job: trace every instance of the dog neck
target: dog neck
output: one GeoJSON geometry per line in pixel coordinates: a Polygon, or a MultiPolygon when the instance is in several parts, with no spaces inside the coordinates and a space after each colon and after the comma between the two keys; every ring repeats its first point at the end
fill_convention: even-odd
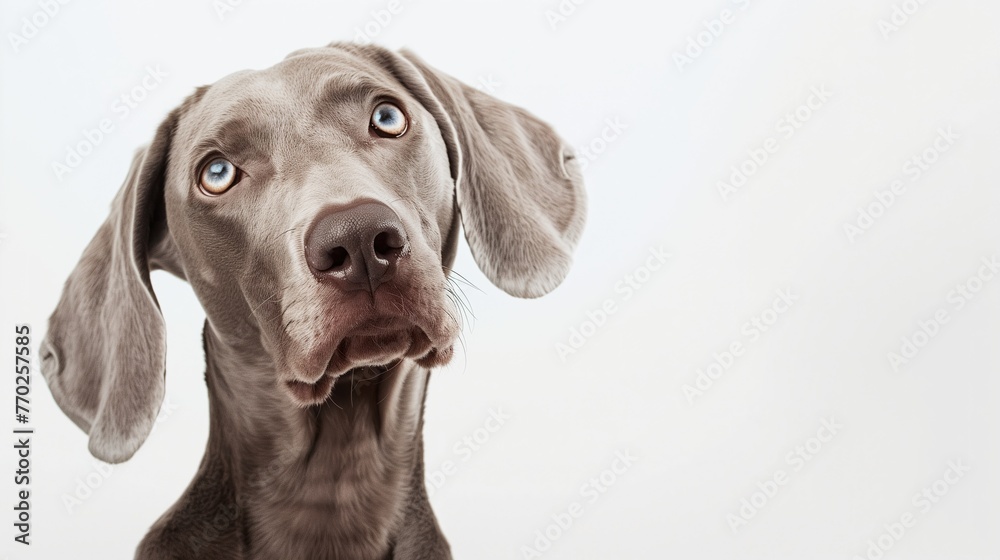
{"type": "Polygon", "coordinates": [[[206,462],[214,462],[230,481],[243,540],[250,558],[386,558],[412,488],[423,483],[421,426],[423,399],[429,372],[406,359],[387,370],[357,369],[339,377],[327,402],[306,409],[295,406],[279,385],[278,374],[263,358],[223,344],[206,324],[205,339],[211,422],[206,462]]]}

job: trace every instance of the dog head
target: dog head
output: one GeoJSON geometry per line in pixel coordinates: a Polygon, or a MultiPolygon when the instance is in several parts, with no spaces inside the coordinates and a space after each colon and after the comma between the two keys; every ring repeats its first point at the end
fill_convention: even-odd
{"type": "Polygon", "coordinates": [[[433,69],[409,53],[398,53],[372,46],[336,45],[297,52],[267,70],[240,72],[198,90],[160,124],[152,143],[138,154],[111,211],[68,280],[42,346],[42,370],[61,409],[89,434],[92,454],[113,463],[129,459],[149,434],[164,395],[165,327],[149,277],[150,270],[164,269],[188,281],[204,308],[212,335],[236,350],[259,354],[276,376],[270,381],[300,407],[324,402],[336,377],[354,368],[387,365],[409,358],[428,368],[448,362],[460,327],[448,284],[460,223],[477,264],[494,284],[516,297],[539,297],[556,287],[565,276],[584,222],[584,193],[572,152],[548,125],[526,112],[469,87],[433,69]]]}

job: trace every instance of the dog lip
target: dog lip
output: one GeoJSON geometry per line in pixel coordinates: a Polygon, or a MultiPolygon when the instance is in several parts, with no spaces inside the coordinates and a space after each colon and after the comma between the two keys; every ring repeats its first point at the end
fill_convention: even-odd
{"type": "Polygon", "coordinates": [[[394,332],[407,330],[413,326],[413,321],[409,318],[401,316],[385,315],[378,315],[367,319],[346,332],[345,338],[356,336],[377,336],[389,332],[394,332]]]}
{"type": "Polygon", "coordinates": [[[335,376],[329,375],[323,375],[320,379],[314,382],[308,382],[297,380],[286,381],[285,386],[291,396],[293,401],[300,406],[304,407],[321,404],[329,397],[335,380],[335,376]]]}
{"type": "Polygon", "coordinates": [[[321,374],[318,382],[324,380],[322,376],[331,376],[335,379],[353,369],[380,365],[402,359],[410,359],[425,367],[436,367],[448,363],[453,355],[454,331],[441,317],[444,312],[433,307],[416,313],[404,313],[413,306],[403,305],[407,300],[395,301],[401,295],[376,291],[376,305],[361,304],[351,299],[352,305],[339,307],[338,312],[339,324],[331,322],[324,325],[329,331],[318,344],[307,350],[309,358],[296,366],[294,358],[288,369],[302,374],[286,377],[298,380],[303,383],[287,383],[295,402],[303,402],[306,406],[320,402],[328,395],[326,391],[312,391],[314,375],[321,374]]]}

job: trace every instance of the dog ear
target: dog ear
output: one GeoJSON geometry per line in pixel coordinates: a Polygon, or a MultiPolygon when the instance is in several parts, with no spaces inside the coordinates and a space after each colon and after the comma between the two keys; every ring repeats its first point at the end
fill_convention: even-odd
{"type": "Polygon", "coordinates": [[[137,153],[124,184],[113,201],[110,215],[95,234],[64,286],[63,294],[49,321],[47,335],[40,348],[41,369],[60,408],[89,435],[89,450],[95,457],[113,464],[128,460],[143,443],[153,426],[165,393],[165,325],[150,280],[151,263],[169,270],[180,270],[172,261],[173,250],[163,210],[163,189],[167,157],[180,109],[177,109],[159,127],[151,145],[137,153]]]}
{"type": "Polygon", "coordinates": [[[587,208],[581,176],[572,150],[550,126],[526,111],[492,97],[432,68],[407,50],[398,54],[381,48],[337,45],[355,54],[376,62],[393,74],[424,106],[434,117],[448,147],[452,173],[456,186],[456,199],[466,237],[478,265],[491,281],[509,294],[520,297],[539,297],[556,288],[568,273],[573,250],[582,232],[587,208]]]}

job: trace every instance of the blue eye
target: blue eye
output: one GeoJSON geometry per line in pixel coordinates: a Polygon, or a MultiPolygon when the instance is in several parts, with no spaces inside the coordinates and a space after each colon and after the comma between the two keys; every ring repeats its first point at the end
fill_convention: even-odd
{"type": "Polygon", "coordinates": [[[203,169],[200,178],[200,183],[203,190],[210,194],[218,195],[223,193],[237,183],[239,178],[239,171],[237,167],[227,160],[223,158],[215,158],[208,163],[203,169]]]}
{"type": "Polygon", "coordinates": [[[400,108],[391,103],[383,102],[378,105],[374,110],[371,117],[370,126],[378,136],[396,138],[401,136],[407,131],[407,123],[405,115],[400,108]]]}

